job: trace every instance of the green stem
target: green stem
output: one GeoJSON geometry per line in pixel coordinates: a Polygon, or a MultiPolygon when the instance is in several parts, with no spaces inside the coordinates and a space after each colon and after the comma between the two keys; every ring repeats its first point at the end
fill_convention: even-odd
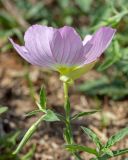
{"type": "Polygon", "coordinates": [[[68,85],[65,81],[64,84],[64,92],[65,102],[64,106],[66,119],[66,129],[67,133],[69,136],[68,140],[67,140],[69,144],[73,144],[73,139],[71,127],[70,114],[70,105],[68,97],[68,85]]]}
{"type": "MultiPolygon", "coordinates": [[[[65,122],[66,128],[65,130],[66,134],[65,139],[67,144],[74,144],[73,133],[72,135],[71,123],[70,112],[71,108],[70,110],[70,105],[68,95],[68,83],[66,82],[63,83],[64,88],[64,92],[65,104],[64,106],[66,119],[66,124],[65,122]]],[[[74,152],[76,153],[73,152],[72,154],[75,156],[76,160],[82,160],[80,156],[79,157],[78,153],[74,152]]]]}

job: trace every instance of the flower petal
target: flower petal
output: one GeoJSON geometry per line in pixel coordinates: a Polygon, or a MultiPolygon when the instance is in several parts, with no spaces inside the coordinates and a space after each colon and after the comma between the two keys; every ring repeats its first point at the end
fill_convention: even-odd
{"type": "Polygon", "coordinates": [[[36,57],[34,58],[37,59],[40,63],[42,60],[47,62],[50,66],[50,64],[53,65],[56,63],[54,56],[51,50],[50,45],[57,30],[51,27],[44,26],[40,25],[34,25],[30,27],[26,32],[24,38],[25,42],[25,46],[30,53],[34,55],[32,56],[36,57]]]}
{"type": "MultiPolygon", "coordinates": [[[[109,45],[112,40],[113,37],[116,31],[116,30],[109,27],[101,27],[92,37],[88,42],[94,45],[92,47],[86,55],[86,59],[85,64],[90,63],[96,60],[105,50],[109,45]]],[[[84,42],[88,43],[87,42],[87,39],[85,38],[84,42]]]]}
{"type": "Polygon", "coordinates": [[[18,44],[14,43],[15,42],[11,39],[9,39],[15,49],[19,54],[22,58],[23,58],[28,62],[34,65],[40,66],[49,67],[49,64],[46,62],[44,61],[43,63],[42,61],[40,62],[33,57],[33,54],[30,54],[27,49],[23,46],[19,46],[18,44]]]}
{"type": "Polygon", "coordinates": [[[57,64],[60,64],[62,54],[61,56],[62,52],[63,54],[64,45],[62,37],[59,31],[57,30],[53,37],[53,39],[50,44],[51,49],[53,56],[54,57],[57,64]]]}
{"type": "Polygon", "coordinates": [[[89,52],[93,45],[91,43],[87,42],[83,47],[81,50],[81,51],[78,56],[74,59],[73,58],[73,63],[78,64],[79,65],[84,64],[84,63],[86,59],[86,54],[89,52]]]}
{"type": "MultiPolygon", "coordinates": [[[[77,60],[77,56],[78,58],[80,53],[81,55],[81,50],[83,46],[82,43],[81,39],[79,35],[77,33],[72,27],[64,26],[64,27],[59,29],[59,31],[62,37],[63,41],[63,52],[59,54],[61,54],[60,59],[60,63],[70,65],[74,64],[74,59],[76,58],[77,60]]],[[[76,61],[75,62],[76,64],[76,61]]]]}

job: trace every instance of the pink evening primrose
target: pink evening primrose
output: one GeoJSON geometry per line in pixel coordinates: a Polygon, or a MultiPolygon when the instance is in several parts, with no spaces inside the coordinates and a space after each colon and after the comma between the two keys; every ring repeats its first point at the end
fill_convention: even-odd
{"type": "Polygon", "coordinates": [[[25,34],[24,39],[25,43],[24,47],[17,44],[11,39],[10,40],[13,46],[19,54],[22,57],[31,64],[43,67],[47,67],[53,70],[59,71],[61,75],[61,80],[62,80],[66,81],[70,79],[73,80],[77,78],[89,70],[94,66],[98,59],[105,50],[109,45],[116,31],[115,29],[108,27],[102,27],[96,32],[92,35],[86,35],[83,41],[74,28],[67,26],[58,29],[50,27],[39,25],[34,25],[30,27],[29,27],[25,34]]]}

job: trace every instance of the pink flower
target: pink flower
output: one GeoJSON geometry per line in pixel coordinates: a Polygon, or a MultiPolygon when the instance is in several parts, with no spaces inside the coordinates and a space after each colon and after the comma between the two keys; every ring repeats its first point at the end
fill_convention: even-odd
{"type": "Polygon", "coordinates": [[[81,38],[78,34],[72,27],[65,26],[59,29],[54,28],[40,25],[32,25],[26,32],[24,37],[25,45],[21,46],[13,42],[12,38],[10,40],[13,46],[20,55],[22,57],[31,64],[43,67],[47,67],[52,69],[55,70],[59,70],[60,72],[64,69],[63,68],[67,69],[77,67],[81,67],[96,61],[101,55],[109,45],[116,31],[115,29],[108,27],[101,27],[97,32],[92,35],[89,35],[85,36],[83,42],[81,38]]]}

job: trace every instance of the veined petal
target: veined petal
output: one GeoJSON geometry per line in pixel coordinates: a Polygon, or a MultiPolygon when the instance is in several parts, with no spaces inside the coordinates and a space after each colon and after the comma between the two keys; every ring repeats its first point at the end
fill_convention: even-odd
{"type": "Polygon", "coordinates": [[[33,58],[33,54],[30,54],[27,49],[23,46],[21,46],[17,44],[11,39],[9,39],[15,49],[19,54],[22,58],[23,58],[28,62],[34,65],[46,67],[50,67],[49,63],[47,63],[46,61],[42,61],[40,62],[37,58],[36,60],[34,56],[33,58]]]}
{"type": "Polygon", "coordinates": [[[32,25],[26,32],[24,38],[25,42],[25,46],[20,46],[12,41],[13,40],[10,40],[14,47],[17,51],[24,59],[30,63],[35,65],[44,67],[48,67],[55,70],[60,71],[60,73],[65,74],[72,72],[74,68],[80,67],[80,69],[74,72],[74,74],[78,72],[79,70],[82,74],[83,72],[82,65],[87,64],[97,60],[97,59],[108,46],[110,43],[113,37],[116,30],[109,27],[103,27],[98,30],[94,35],[87,35],[83,41],[83,43],[80,37],[75,30],[71,27],[66,26],[59,29],[54,28],[40,25],[32,25]]]}
{"type": "Polygon", "coordinates": [[[30,56],[27,50],[24,46],[21,46],[17,44],[10,38],[9,39],[9,40],[12,44],[15,49],[19,54],[19,55],[27,61],[32,64],[34,64],[32,60],[32,58],[30,58],[30,56]]]}
{"type": "Polygon", "coordinates": [[[54,58],[57,64],[60,64],[61,59],[64,47],[64,45],[62,37],[59,31],[57,30],[54,35],[53,38],[53,39],[50,44],[50,47],[54,58]]]}
{"type": "Polygon", "coordinates": [[[74,60],[72,60],[76,58],[80,56],[78,55],[81,54],[81,50],[83,46],[82,43],[80,36],[79,36],[75,30],[71,27],[66,26],[64,27],[59,29],[59,31],[62,37],[63,41],[63,52],[59,54],[61,54],[60,59],[60,63],[70,65],[74,64],[74,60]]]}
{"type": "Polygon", "coordinates": [[[41,62],[43,60],[47,62],[47,63],[52,65],[56,63],[56,61],[51,50],[50,45],[53,39],[53,37],[56,31],[57,30],[51,27],[48,27],[40,25],[34,25],[30,27],[26,32],[24,38],[25,42],[25,46],[30,53],[34,55],[33,56],[41,62]]]}
{"type": "MultiPolygon", "coordinates": [[[[92,47],[86,55],[86,59],[85,64],[90,63],[96,60],[105,50],[109,45],[112,40],[113,37],[116,31],[116,30],[109,27],[101,27],[92,37],[88,42],[90,43],[94,45],[92,47]]],[[[85,38],[85,42],[87,42],[86,40],[88,39],[85,38]]]]}
{"type": "Polygon", "coordinates": [[[92,44],[88,42],[88,43],[85,44],[81,50],[77,57],[76,56],[74,60],[73,58],[73,63],[80,65],[84,63],[86,59],[86,54],[89,52],[93,45],[92,44]]]}

